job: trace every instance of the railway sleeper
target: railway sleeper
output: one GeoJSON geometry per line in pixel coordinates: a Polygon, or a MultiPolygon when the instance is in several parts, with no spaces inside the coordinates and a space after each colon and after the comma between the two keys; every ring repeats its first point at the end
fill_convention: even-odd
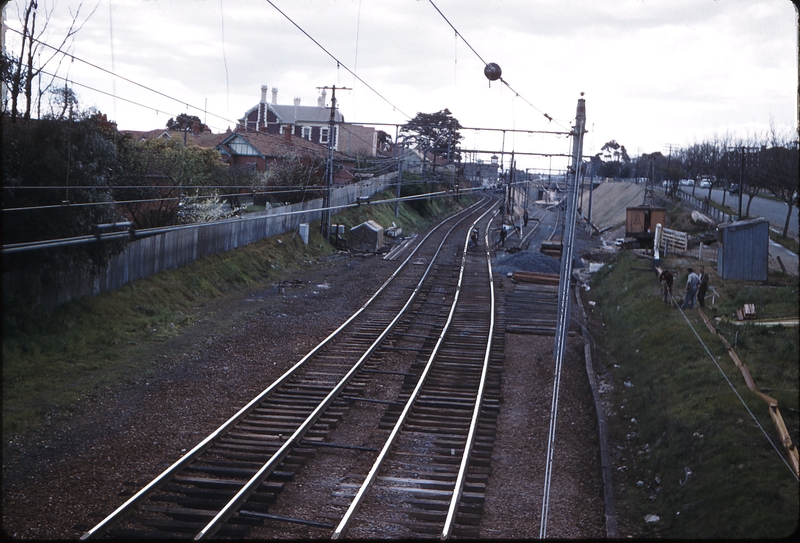
{"type": "MultiPolygon", "coordinates": [[[[253,469],[253,474],[263,466],[264,462],[241,461],[235,460],[230,460],[219,458],[204,458],[198,461],[207,466],[214,466],[222,468],[239,469],[246,470],[253,469]]],[[[278,466],[278,470],[291,471],[299,471],[300,468],[295,466],[302,465],[306,462],[305,458],[294,456],[287,454],[281,461],[278,466]]]]}
{"type": "MultiPolygon", "coordinates": [[[[299,425],[288,423],[290,424],[284,424],[273,422],[268,422],[262,423],[255,421],[246,421],[237,426],[236,429],[238,430],[254,432],[265,432],[272,433],[279,432],[283,434],[291,434],[297,429],[299,425]]],[[[315,430],[331,430],[331,425],[318,421],[313,424],[311,428],[315,430]]],[[[338,424],[337,420],[334,424],[338,424]]]]}
{"type": "MultiPolygon", "coordinates": [[[[210,466],[196,466],[194,465],[187,468],[187,471],[194,471],[224,477],[237,477],[249,480],[258,471],[255,469],[250,469],[210,466]]],[[[274,481],[291,481],[294,477],[294,472],[288,471],[275,470],[270,473],[267,478],[274,481]]]]}
{"type": "MultiPolygon", "coordinates": [[[[204,524],[195,522],[184,522],[173,520],[155,519],[134,517],[130,519],[140,525],[152,528],[156,530],[139,530],[127,528],[116,528],[107,534],[113,539],[124,541],[129,540],[179,538],[184,538],[186,534],[195,534],[204,528],[204,524]],[[174,537],[170,537],[170,533],[174,534],[174,537]]],[[[242,538],[250,531],[250,527],[242,525],[223,525],[217,533],[218,537],[242,538]]]]}
{"type": "MultiPolygon", "coordinates": [[[[229,500],[215,499],[216,500],[193,498],[178,495],[164,494],[158,494],[150,497],[151,502],[173,503],[184,508],[210,510],[217,510],[229,500]]],[[[247,505],[252,509],[256,509],[267,510],[268,504],[260,501],[253,501],[247,505]]]]}
{"type": "MultiPolygon", "coordinates": [[[[237,489],[218,490],[208,489],[203,489],[169,484],[159,489],[164,492],[173,493],[179,493],[185,496],[194,498],[214,500],[223,500],[228,501],[235,496],[237,489]]],[[[270,503],[274,502],[277,498],[277,493],[284,487],[281,483],[279,487],[276,491],[270,492],[255,492],[247,499],[253,499],[254,501],[270,503]]]]}
{"type": "MultiPolygon", "coordinates": [[[[213,510],[194,509],[188,508],[144,505],[141,509],[149,512],[162,514],[180,521],[189,522],[201,522],[214,518],[219,511],[213,510]]],[[[251,526],[262,525],[261,519],[237,517],[235,516],[228,520],[228,525],[235,524],[242,524],[251,526]]],[[[199,528],[204,528],[204,525],[199,528]]]]}
{"type": "MultiPolygon", "coordinates": [[[[251,413],[270,415],[272,416],[301,417],[304,421],[314,409],[300,408],[293,406],[285,406],[280,404],[276,405],[271,402],[266,401],[256,408],[251,413]]],[[[347,411],[347,405],[342,405],[337,409],[330,405],[326,412],[326,416],[337,417],[343,416],[347,411]]]]}
{"type": "Polygon", "coordinates": [[[129,528],[125,529],[116,528],[108,533],[108,537],[114,540],[128,541],[129,540],[144,540],[148,539],[152,540],[167,539],[188,539],[185,534],[172,531],[146,530],[129,528]]]}
{"type": "MultiPolygon", "coordinates": [[[[451,495],[455,484],[455,478],[448,480],[420,479],[393,477],[379,477],[380,480],[386,483],[393,483],[404,486],[395,486],[386,488],[403,488],[408,490],[423,489],[448,491],[451,495]]],[[[464,484],[464,492],[485,493],[486,484],[482,482],[475,482],[467,480],[464,484]]]]}
{"type": "MultiPolygon", "coordinates": [[[[405,512],[409,517],[424,521],[444,523],[447,516],[447,512],[437,512],[426,510],[415,509],[405,512]]],[[[457,524],[476,526],[480,526],[481,516],[480,514],[457,513],[455,520],[457,524]]]]}
{"type": "MultiPolygon", "coordinates": [[[[425,473],[425,480],[436,482],[449,482],[454,485],[455,476],[449,473],[434,473],[425,473]]],[[[485,485],[488,480],[488,473],[467,473],[465,479],[466,483],[477,484],[481,484],[485,485]]],[[[393,481],[401,482],[406,481],[413,482],[421,480],[419,477],[414,477],[408,478],[388,476],[379,476],[378,480],[393,481]]],[[[366,477],[362,475],[349,475],[345,478],[352,478],[358,480],[362,480],[366,477]]]]}
{"type": "MultiPolygon", "coordinates": [[[[449,508],[450,500],[439,500],[419,499],[409,498],[405,500],[405,502],[415,508],[440,511],[447,511],[449,508]]],[[[458,508],[459,513],[478,515],[482,514],[484,508],[480,505],[472,504],[460,504],[458,508]]]]}
{"type": "MultiPolygon", "coordinates": [[[[436,499],[448,501],[452,498],[452,491],[445,491],[433,489],[421,489],[417,488],[380,486],[376,487],[385,490],[398,492],[409,495],[417,499],[436,499]]],[[[479,504],[483,504],[485,500],[485,495],[480,492],[465,492],[461,493],[461,500],[466,503],[479,504]]]]}
{"type": "MultiPolygon", "coordinates": [[[[171,480],[171,482],[195,486],[203,489],[230,490],[237,492],[241,489],[243,483],[239,480],[229,479],[213,479],[198,477],[190,477],[183,475],[178,475],[171,480]]],[[[273,480],[265,480],[256,488],[256,492],[275,493],[282,491],[284,487],[284,483],[273,480]]]]}

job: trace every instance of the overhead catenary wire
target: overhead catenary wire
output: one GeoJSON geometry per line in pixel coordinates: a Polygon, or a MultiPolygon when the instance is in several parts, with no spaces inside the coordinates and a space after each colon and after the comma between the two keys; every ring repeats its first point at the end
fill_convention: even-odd
{"type": "MultiPolygon", "coordinates": [[[[64,81],[73,85],[76,85],[107,96],[153,111],[157,113],[168,113],[166,110],[157,108],[143,104],[139,102],[116,95],[96,88],[86,84],[80,83],[68,77],[50,73],[42,70],[41,73],[64,81]]],[[[217,117],[217,116],[213,114],[211,115],[217,117]]]]}
{"type": "MultiPolygon", "coordinates": [[[[56,248],[71,245],[94,242],[101,240],[120,239],[132,236],[130,232],[115,232],[98,235],[85,235],[66,238],[59,238],[8,244],[3,244],[2,253],[7,254],[16,253],[30,250],[56,248]]],[[[360,202],[336,205],[325,208],[317,208],[280,213],[267,216],[271,218],[282,217],[315,213],[327,210],[337,210],[358,207],[365,205],[380,205],[393,203],[397,201],[407,202],[424,199],[445,197],[450,194],[446,191],[438,191],[429,193],[382,200],[364,203],[360,202]]],[[[263,215],[257,216],[241,216],[220,221],[214,221],[171,226],[155,227],[135,230],[135,237],[145,237],[163,233],[204,227],[226,221],[244,221],[264,219],[263,215]]],[[[474,189],[462,189],[462,193],[481,190],[474,187],[474,189]]]]}
{"type": "MultiPolygon", "coordinates": [[[[207,111],[207,108],[201,108],[142,84],[108,70],[43,41],[34,38],[34,41],[59,53],[75,61],[76,60],[89,66],[109,74],[113,79],[118,78],[149,91],[179,103],[187,108],[190,108],[210,114],[211,116],[235,125],[239,122],[207,111]]],[[[119,99],[128,103],[159,113],[169,113],[163,109],[157,108],[128,99],[122,97],[116,94],[116,91],[110,93],[82,83],[79,83],[67,76],[62,76],[43,71],[41,73],[110,97],[115,100],[119,99]]],[[[370,143],[357,134],[350,132],[350,136],[368,144],[370,143]]],[[[5,27],[12,31],[21,34],[18,30],[9,27],[5,27]]],[[[221,131],[224,129],[213,125],[208,125],[221,131]]],[[[228,76],[226,63],[226,86],[228,76]]],[[[380,96],[376,91],[367,85],[374,92],[380,96]]],[[[224,38],[224,21],[223,23],[223,40],[224,38]]],[[[364,82],[359,77],[359,81],[364,82]]]]}
{"type": "MultiPolygon", "coordinates": [[[[150,92],[152,92],[170,100],[177,102],[186,107],[194,109],[198,111],[204,111],[204,108],[190,104],[189,103],[142,84],[102,67],[78,57],[58,47],[53,46],[39,39],[31,38],[36,42],[72,59],[78,61],[108,74],[115,78],[123,80],[150,92]]],[[[127,102],[158,112],[166,112],[162,109],[158,109],[116,96],[110,93],[96,89],[87,85],[83,85],[79,85],[89,89],[112,97],[121,99],[127,102]]],[[[237,122],[213,113],[209,113],[210,115],[224,121],[235,124],[237,122]]],[[[66,81],[74,82],[64,77],[42,72],[48,75],[59,78],[66,81]]],[[[20,31],[4,25],[6,29],[16,33],[22,35],[20,31]]]]}
{"type": "Polygon", "coordinates": [[[272,0],[264,0],[269,4],[316,45],[321,49],[332,59],[337,62],[337,69],[340,67],[345,69],[349,73],[356,79],[394,109],[406,117],[410,119],[411,117],[390,101],[350,69],[300,26],[272,2],[272,0]]]}
{"type": "MultiPolygon", "coordinates": [[[[433,0],[429,0],[430,3],[434,8],[442,17],[453,30],[478,58],[486,67],[488,64],[478,52],[472,46],[466,39],[456,28],[436,5],[433,0]]],[[[552,117],[535,106],[517,91],[513,89],[507,81],[500,77],[500,81],[514,93],[518,97],[541,114],[551,122],[554,122],[566,130],[568,129],[562,125],[552,117]]]]}

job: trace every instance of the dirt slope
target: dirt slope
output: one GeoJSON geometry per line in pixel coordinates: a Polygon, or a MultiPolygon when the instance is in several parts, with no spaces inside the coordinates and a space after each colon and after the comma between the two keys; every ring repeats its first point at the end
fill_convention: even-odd
{"type": "MultiPolygon", "coordinates": [[[[608,227],[617,227],[625,224],[627,207],[642,205],[644,194],[644,186],[629,183],[607,182],[601,184],[593,190],[591,219],[593,224],[600,229],[608,227]]],[[[588,188],[584,190],[582,199],[583,215],[587,217],[589,206],[589,192],[588,188]]]]}

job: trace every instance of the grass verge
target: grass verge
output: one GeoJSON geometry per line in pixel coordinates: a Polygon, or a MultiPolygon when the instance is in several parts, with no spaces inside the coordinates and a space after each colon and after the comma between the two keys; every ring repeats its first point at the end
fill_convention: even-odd
{"type": "MultiPolygon", "coordinates": [[[[798,529],[798,481],[778,454],[786,456],[764,401],[751,392],[719,339],[707,329],[696,310],[680,311],[662,304],[656,274],[642,270],[642,261],[623,251],[595,275],[591,291],[582,295],[597,304],[590,310],[603,331],[596,339],[605,355],[608,377],[614,388],[604,395],[610,404],[609,429],[612,450],[616,452],[617,507],[634,535],[679,538],[785,538],[798,529]]],[[[726,337],[752,374],[757,386],[779,400],[780,410],[796,444],[798,437],[798,328],[739,327],[713,318],[732,315],[743,303],[755,303],[763,317],[798,316],[798,279],[776,274],[767,285],[717,280],[715,286],[721,297],[704,311],[726,337]]],[[[676,290],[682,293],[685,276],[675,278],[676,290]]]]}

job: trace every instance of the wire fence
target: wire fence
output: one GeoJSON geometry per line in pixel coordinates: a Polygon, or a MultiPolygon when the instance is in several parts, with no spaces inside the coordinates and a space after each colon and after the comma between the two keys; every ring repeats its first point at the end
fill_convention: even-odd
{"type": "Polygon", "coordinates": [[[703,213],[717,222],[717,223],[732,222],[736,220],[735,216],[724,212],[715,207],[711,206],[706,198],[702,199],[702,200],[688,193],[678,189],[677,195],[683,200],[697,210],[703,213]]]}

